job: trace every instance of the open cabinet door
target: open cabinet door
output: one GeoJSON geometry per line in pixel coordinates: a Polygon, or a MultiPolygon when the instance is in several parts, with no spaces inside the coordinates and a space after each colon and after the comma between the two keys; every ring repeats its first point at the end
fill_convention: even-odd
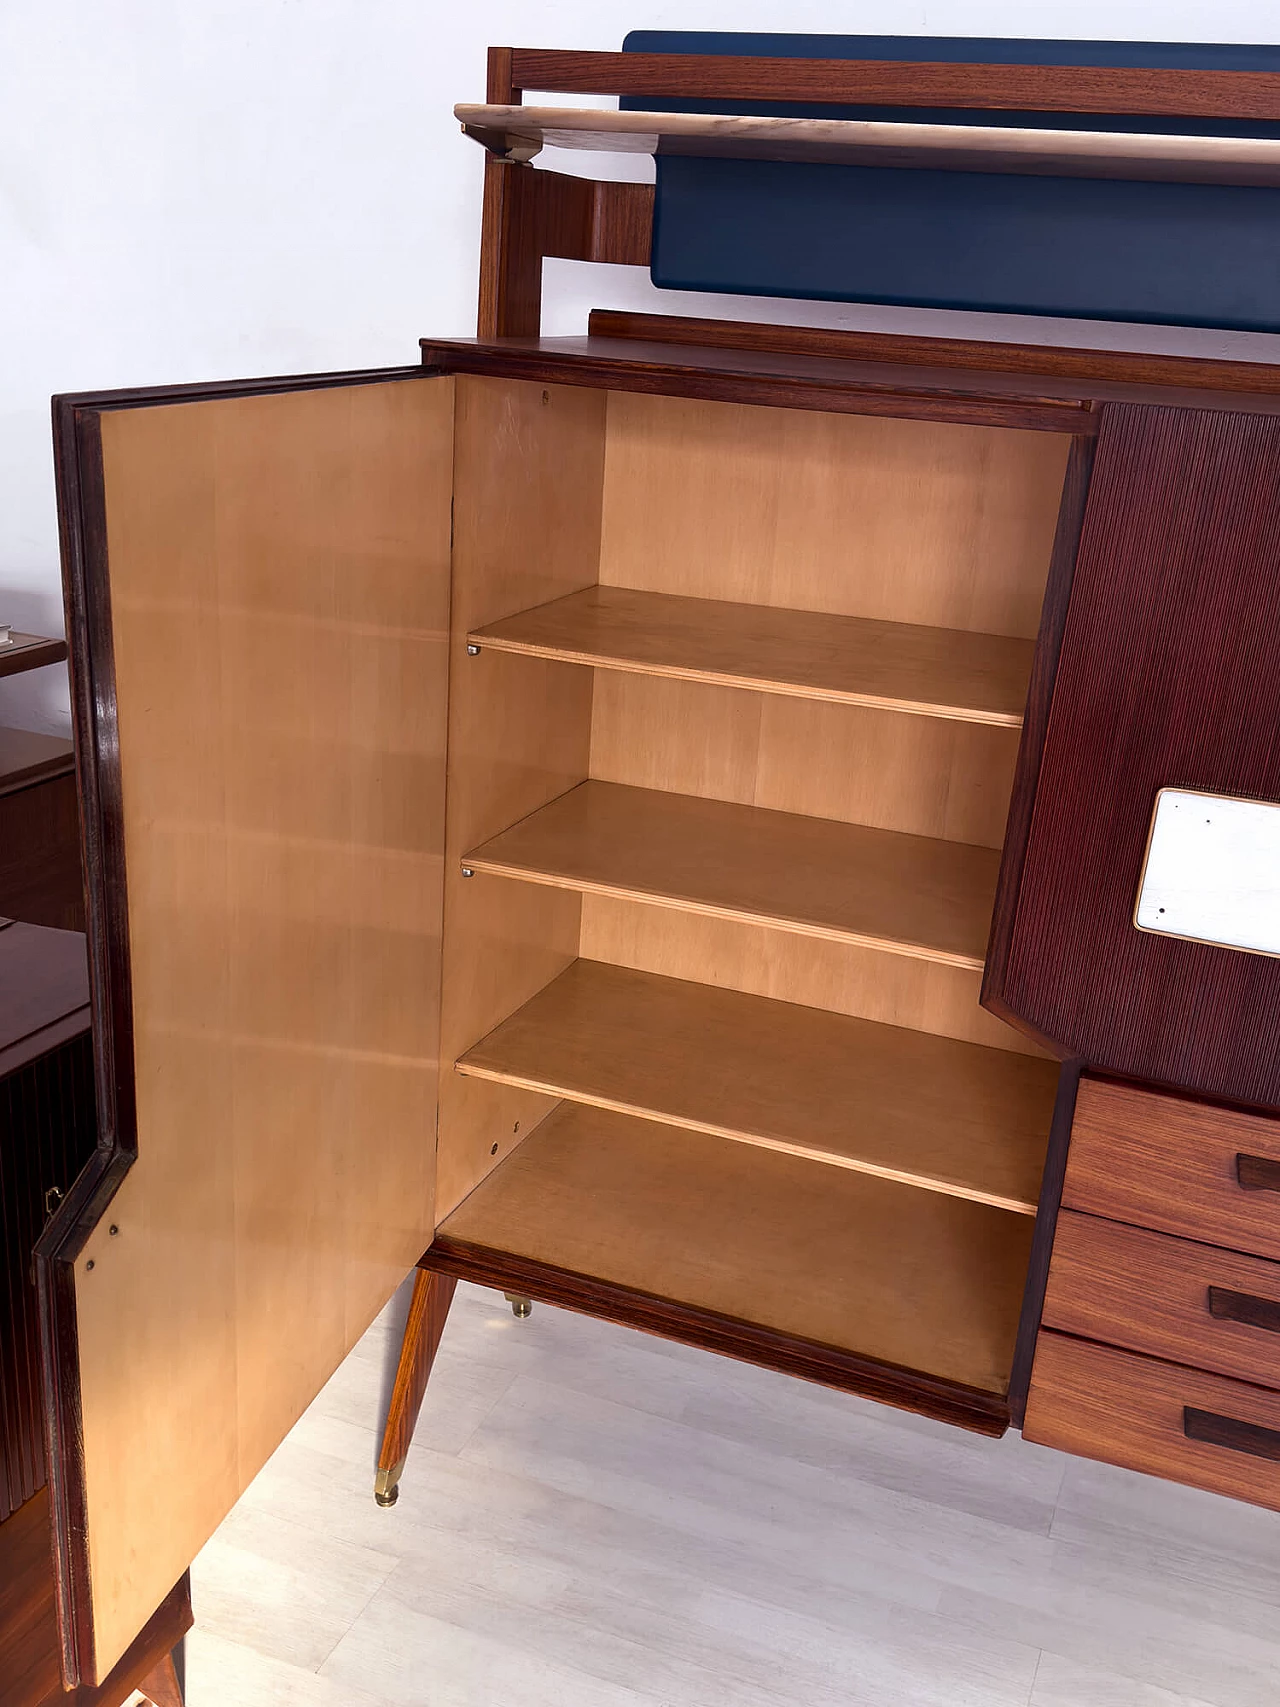
{"type": "Polygon", "coordinates": [[[246,1486],[430,1242],[438,1043],[453,413],[452,380],[413,370],[58,399],[55,416],[88,883],[100,1150],[49,1228],[39,1254],[64,1668],[68,1684],[104,1678],[246,1486]]]}

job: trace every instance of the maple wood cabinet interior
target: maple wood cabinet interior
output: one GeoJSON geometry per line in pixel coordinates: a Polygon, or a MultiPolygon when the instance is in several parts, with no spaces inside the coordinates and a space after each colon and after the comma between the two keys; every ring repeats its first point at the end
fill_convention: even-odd
{"type": "Polygon", "coordinates": [[[482,491],[455,490],[453,637],[437,1215],[442,1233],[576,1269],[587,1259],[561,1204],[573,1189],[593,1224],[587,1273],[707,1308],[740,1249],[743,1194],[755,1179],[771,1224],[767,1276],[739,1289],[737,1315],[760,1310],[785,1331],[1001,1395],[1007,1386],[1058,1067],[977,1003],[1021,718],[1063,488],[1069,442],[1062,435],[459,379],[459,473],[473,438],[484,445],[482,491]],[[936,1333],[898,1338],[883,1310],[883,1250],[847,1230],[872,1214],[895,1220],[905,1271],[927,1275],[936,1333]],[[697,1159],[702,1257],[671,1288],[663,1228],[697,1159]],[[566,1170],[589,1133],[601,1175],[592,1194],[566,1170]],[[672,1177],[629,1191],[637,1169],[654,1172],[656,1121],[675,1129],[660,1150],[672,1177]],[[826,1244],[835,1293],[800,1282],[826,1244]],[[837,1193],[845,1217],[814,1222],[815,1194],[837,1193]],[[804,1162],[745,1162],[739,1142],[804,1162]]]}

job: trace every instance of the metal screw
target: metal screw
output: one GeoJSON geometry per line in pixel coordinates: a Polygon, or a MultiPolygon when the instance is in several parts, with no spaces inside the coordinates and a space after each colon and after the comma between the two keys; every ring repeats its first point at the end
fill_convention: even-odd
{"type": "Polygon", "coordinates": [[[86,1272],[92,1271],[96,1265],[94,1259],[90,1259],[86,1264],[86,1272]]]}
{"type": "Polygon", "coordinates": [[[118,1236],[120,1230],[118,1225],[113,1224],[109,1226],[109,1236],[113,1237],[118,1236]]]}
{"type": "Polygon", "coordinates": [[[520,1123],[517,1119],[513,1126],[513,1134],[518,1134],[520,1127],[520,1123]]]}
{"type": "Polygon", "coordinates": [[[479,645],[468,643],[466,649],[468,656],[478,656],[482,650],[479,645]]]}
{"type": "Polygon", "coordinates": [[[499,1145],[495,1142],[491,1147],[491,1156],[498,1154],[499,1145]]]}
{"type": "Polygon", "coordinates": [[[473,868],[462,866],[462,876],[465,878],[472,878],[475,874],[473,868]]]}

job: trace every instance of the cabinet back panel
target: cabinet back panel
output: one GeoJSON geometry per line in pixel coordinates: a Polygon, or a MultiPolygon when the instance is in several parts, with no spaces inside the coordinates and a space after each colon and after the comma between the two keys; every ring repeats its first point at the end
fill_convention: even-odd
{"type": "Polygon", "coordinates": [[[726,800],[996,848],[1002,845],[1018,745],[1018,730],[787,697],[600,669],[596,672],[590,770],[592,778],[726,800]]]}
{"type": "Polygon", "coordinates": [[[693,914],[652,905],[589,894],[582,901],[581,957],[738,990],[1031,1055],[1044,1055],[1044,1051],[978,1005],[979,972],[743,922],[693,914]]]}
{"type": "Polygon", "coordinates": [[[606,398],[600,391],[471,377],[458,379],[454,472],[454,525],[443,1008],[436,1217],[447,1215],[556,1103],[552,1097],[460,1077],[452,1068],[456,1059],[562,971],[578,953],[580,897],[498,879],[461,877],[461,855],[586,779],[594,686],[590,669],[486,650],[468,657],[465,638],[472,629],[595,583],[599,556],[606,398]]]}
{"type": "Polygon", "coordinates": [[[132,982],[138,1157],[75,1264],[88,1535],[98,1676],[104,1677],[416,1258],[431,1230],[431,1129],[437,1080],[452,381],[426,379],[104,411],[101,426],[132,982]]]}
{"type": "Polygon", "coordinates": [[[1028,638],[1036,635],[1069,448],[1066,436],[1020,430],[769,408],[616,392],[609,399],[600,583],[667,593],[814,610],[1028,638]]]}

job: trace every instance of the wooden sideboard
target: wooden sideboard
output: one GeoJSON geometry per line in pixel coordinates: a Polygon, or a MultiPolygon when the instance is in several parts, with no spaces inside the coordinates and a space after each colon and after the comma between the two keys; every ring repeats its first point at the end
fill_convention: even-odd
{"type": "MultiPolygon", "coordinates": [[[[41,1242],[66,1678],[104,1674],[407,1271],[420,1265],[377,1487],[390,1503],[458,1276],[631,1325],[997,1435],[1011,1424],[1071,1449],[1279,1504],[1280,1366],[1271,1357],[1274,1161],[1280,961],[1133,927],[1152,809],[1162,787],[1277,799],[1274,648],[1280,605],[1280,373],[1252,364],[599,314],[583,339],[537,335],[542,258],[646,259],[652,193],[543,171],[482,126],[487,156],[479,340],[424,339],[418,367],[60,398],[56,414],[103,1142],[41,1242]],[[117,1407],[123,1344],[144,1402],[117,1407]]],[[[512,105],[522,87],[751,94],[741,66],[494,50],[489,102],[512,105]]],[[[1174,86],[1098,72],[1093,95],[1145,113],[1174,86]]],[[[982,67],[986,103],[1009,104],[1007,68],[982,67]]],[[[848,64],[809,91],[848,94],[848,64]]],[[[1043,83],[1048,111],[1081,93],[1043,83]]]]}

